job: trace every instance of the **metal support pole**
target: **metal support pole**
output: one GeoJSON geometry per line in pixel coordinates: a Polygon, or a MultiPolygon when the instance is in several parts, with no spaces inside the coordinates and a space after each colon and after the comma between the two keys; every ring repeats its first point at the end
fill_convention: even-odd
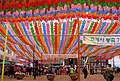
{"type": "Polygon", "coordinates": [[[91,69],[90,60],[90,56],[88,56],[88,64],[89,68],[88,66],[89,74],[90,75],[91,74],[90,69],[91,69]]]}
{"type": "Polygon", "coordinates": [[[4,77],[4,70],[5,64],[6,52],[7,41],[8,29],[8,22],[6,28],[6,30],[5,41],[4,45],[5,43],[4,48],[4,54],[3,59],[2,70],[1,81],[3,81],[4,77]]]}
{"type": "Polygon", "coordinates": [[[102,56],[100,54],[100,68],[102,68],[102,56]]]}
{"type": "Polygon", "coordinates": [[[115,67],[115,63],[114,58],[113,56],[113,67],[115,67]]]}
{"type": "Polygon", "coordinates": [[[35,45],[33,48],[33,76],[34,74],[34,55],[35,45]]]}
{"type": "Polygon", "coordinates": [[[80,48],[80,43],[79,30],[80,28],[79,24],[79,20],[78,23],[78,81],[80,81],[80,57],[81,59],[79,50],[80,48]]]}

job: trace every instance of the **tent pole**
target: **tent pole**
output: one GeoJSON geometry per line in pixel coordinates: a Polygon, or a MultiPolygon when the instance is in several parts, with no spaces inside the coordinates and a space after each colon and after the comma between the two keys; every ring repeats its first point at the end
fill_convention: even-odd
{"type": "MultiPolygon", "coordinates": [[[[35,63],[34,56],[35,46],[33,46],[33,69],[34,69],[35,63]]],[[[34,70],[33,72],[34,75],[34,70]]]]}
{"type": "Polygon", "coordinates": [[[88,56],[88,62],[89,68],[88,66],[89,74],[90,75],[91,74],[90,69],[91,69],[90,60],[90,56],[88,56]]]}
{"type": "Polygon", "coordinates": [[[6,29],[6,33],[5,37],[4,50],[4,54],[3,59],[2,70],[1,81],[3,81],[4,77],[4,71],[5,63],[6,53],[6,49],[7,41],[8,29],[8,24],[7,22],[6,29]]]}
{"type": "Polygon", "coordinates": [[[113,56],[113,67],[115,67],[115,63],[114,58],[113,56]]]}
{"type": "Polygon", "coordinates": [[[78,81],[80,81],[80,57],[81,59],[80,55],[81,55],[79,50],[80,48],[80,41],[79,30],[80,28],[79,23],[79,19],[78,21],[78,81]]]}

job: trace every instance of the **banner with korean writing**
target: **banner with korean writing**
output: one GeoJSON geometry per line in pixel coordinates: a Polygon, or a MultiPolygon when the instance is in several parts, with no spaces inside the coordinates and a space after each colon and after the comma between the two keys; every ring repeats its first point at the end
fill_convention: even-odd
{"type": "Polygon", "coordinates": [[[83,36],[82,39],[84,44],[88,44],[97,45],[109,45],[116,46],[120,45],[120,36],[83,36]]]}
{"type": "Polygon", "coordinates": [[[65,58],[63,59],[68,58],[78,58],[78,55],[76,54],[45,54],[44,57],[47,58],[65,58]]]}

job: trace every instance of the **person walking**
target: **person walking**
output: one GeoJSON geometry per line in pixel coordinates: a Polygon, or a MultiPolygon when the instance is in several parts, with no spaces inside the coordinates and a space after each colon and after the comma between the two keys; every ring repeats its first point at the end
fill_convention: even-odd
{"type": "Polygon", "coordinates": [[[108,64],[108,66],[105,71],[103,75],[106,80],[107,81],[113,81],[114,77],[113,72],[113,67],[112,69],[111,64],[108,64]]]}
{"type": "Polygon", "coordinates": [[[26,76],[26,67],[24,66],[22,70],[22,72],[24,72],[26,76]]]}
{"type": "Polygon", "coordinates": [[[14,74],[14,67],[12,66],[11,65],[9,70],[10,78],[12,78],[14,74]]]}
{"type": "Polygon", "coordinates": [[[36,79],[37,75],[37,67],[35,66],[34,65],[33,72],[34,79],[36,79]]]}
{"type": "Polygon", "coordinates": [[[70,68],[70,74],[74,73],[74,69],[72,65],[70,68]]]}
{"type": "Polygon", "coordinates": [[[82,72],[83,72],[85,80],[87,78],[88,74],[87,68],[85,67],[84,67],[82,72]]]}

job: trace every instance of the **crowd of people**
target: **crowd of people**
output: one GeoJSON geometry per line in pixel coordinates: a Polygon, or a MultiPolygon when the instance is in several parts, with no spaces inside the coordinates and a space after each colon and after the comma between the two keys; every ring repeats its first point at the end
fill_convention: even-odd
{"type": "MultiPolygon", "coordinates": [[[[37,76],[45,75],[47,74],[62,75],[70,75],[72,73],[78,73],[78,69],[77,66],[72,66],[74,65],[68,66],[58,66],[44,67],[33,67],[35,68],[30,67],[14,65],[15,66],[11,65],[6,67],[5,68],[5,72],[8,76],[12,78],[12,77],[16,78],[15,74],[16,72],[20,72],[25,73],[25,74],[26,77],[30,76],[34,76],[34,78],[35,80],[37,76]]],[[[101,70],[101,73],[104,77],[106,80],[107,81],[112,81],[114,78],[113,72],[115,74],[120,72],[120,69],[119,68],[115,68],[111,67],[110,63],[108,66],[109,67],[103,68],[102,66],[101,70]],[[112,80],[110,77],[108,76],[112,76],[112,80]]],[[[89,73],[88,69],[86,66],[81,69],[81,70],[84,75],[85,80],[86,79],[89,73]]],[[[90,68],[90,74],[92,74],[92,76],[95,72],[94,73],[95,69],[94,71],[95,68],[90,68]]]]}
{"type": "Polygon", "coordinates": [[[33,75],[34,77],[35,75],[35,79],[37,75],[38,76],[49,74],[62,75],[70,75],[68,74],[76,72],[77,74],[77,67],[71,66],[59,66],[55,67],[57,66],[47,67],[36,67],[38,68],[34,67],[35,68],[23,66],[13,65],[15,66],[11,65],[6,67],[5,68],[5,75],[6,73],[9,77],[13,78],[12,77],[16,78],[15,75],[16,72],[21,72],[25,73],[26,77],[29,76],[33,75]]]}

